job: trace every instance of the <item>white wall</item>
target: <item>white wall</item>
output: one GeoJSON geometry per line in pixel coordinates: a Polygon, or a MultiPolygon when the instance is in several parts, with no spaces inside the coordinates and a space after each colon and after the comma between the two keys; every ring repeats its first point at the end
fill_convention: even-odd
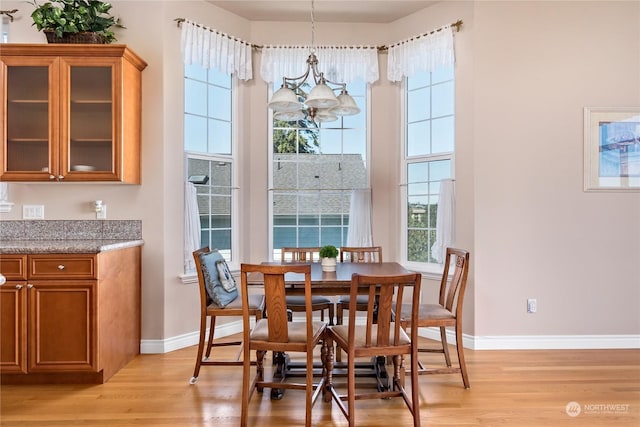
{"type": "MultiPolygon", "coordinates": [[[[640,334],[640,193],[586,193],[582,191],[582,109],[586,106],[640,106],[640,4],[636,2],[459,2],[442,2],[392,24],[316,24],[317,44],[387,44],[463,19],[462,31],[456,34],[456,166],[458,245],[471,249],[471,275],[465,310],[465,332],[480,347],[492,342],[506,347],[520,339],[562,336],[564,341],[594,336],[585,346],[619,343],[630,336],[636,345],[640,334]],[[538,314],[525,314],[525,302],[528,297],[538,298],[538,314]]],[[[109,219],[141,219],[143,223],[143,340],[171,349],[189,341],[198,326],[196,285],[183,285],[178,277],[182,269],[182,67],[179,51],[179,30],[172,19],[182,16],[257,44],[307,42],[310,25],[302,23],[249,22],[201,1],[113,1],[115,13],[121,16],[128,29],[118,31],[119,43],[127,44],[150,64],[143,73],[143,182],[141,186],[102,185],[10,184],[9,194],[16,207],[2,219],[20,219],[21,204],[44,203],[47,219],[92,219],[86,203],[99,197],[109,205],[109,219]]],[[[239,85],[239,106],[245,120],[240,129],[241,260],[256,263],[267,257],[267,87],[258,76],[260,53],[254,53],[254,80],[239,85]]],[[[376,241],[385,247],[385,258],[396,261],[399,250],[400,114],[399,87],[386,81],[386,54],[380,54],[380,80],[372,87],[372,179],[376,241]]],[[[28,3],[3,1],[3,9],[20,9],[11,28],[11,42],[45,42],[44,36],[32,28],[28,3]]],[[[436,282],[425,281],[432,290],[436,282]]]]}

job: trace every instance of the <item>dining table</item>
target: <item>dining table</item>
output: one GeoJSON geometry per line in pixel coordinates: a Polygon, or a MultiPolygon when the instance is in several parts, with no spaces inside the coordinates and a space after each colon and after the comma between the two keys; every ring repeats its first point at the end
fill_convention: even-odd
{"type": "MultiPolygon", "coordinates": [[[[364,275],[374,275],[378,276],[411,274],[411,272],[397,262],[365,263],[338,262],[335,267],[335,271],[324,271],[320,262],[309,262],[311,269],[311,287],[313,295],[333,296],[350,294],[352,275],[356,273],[364,275]]],[[[360,376],[372,376],[376,378],[376,385],[379,390],[387,390],[391,388],[390,379],[386,370],[386,357],[382,355],[374,358],[368,362],[355,363],[360,376]]],[[[304,363],[293,363],[285,353],[277,353],[273,355],[274,373],[274,378],[279,378],[283,380],[287,376],[304,375],[304,363]]],[[[294,273],[287,273],[285,277],[286,295],[304,295],[304,274],[294,273]]],[[[247,284],[252,285],[263,285],[263,277],[261,273],[253,272],[247,276],[247,284]]],[[[271,399],[282,399],[284,389],[271,389],[271,399]]],[[[345,363],[336,362],[333,376],[338,376],[345,367],[345,363]]],[[[263,265],[273,265],[292,264],[280,262],[264,262],[263,265]]],[[[366,294],[369,287],[363,287],[361,294],[366,294]]],[[[318,365],[318,370],[320,373],[322,367],[318,365]]]]}

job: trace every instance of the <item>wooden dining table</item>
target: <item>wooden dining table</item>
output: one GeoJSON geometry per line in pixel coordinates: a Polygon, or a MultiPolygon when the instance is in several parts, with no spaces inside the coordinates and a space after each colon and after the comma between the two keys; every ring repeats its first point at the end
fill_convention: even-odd
{"type": "MultiPolygon", "coordinates": [[[[324,272],[320,263],[316,262],[311,262],[311,275],[312,293],[315,295],[348,295],[350,291],[352,274],[356,273],[366,275],[398,275],[408,274],[412,273],[397,262],[369,263],[337,263],[335,272],[324,272]]],[[[288,295],[304,295],[304,274],[288,273],[285,275],[286,291],[288,295]]],[[[263,284],[263,278],[261,273],[250,273],[247,278],[248,284],[255,285],[259,285],[263,284]]],[[[266,265],[281,265],[284,263],[278,262],[265,262],[266,265]]]]}
{"type": "MultiPolygon", "coordinates": [[[[312,294],[325,296],[346,295],[350,294],[352,274],[356,273],[364,275],[378,275],[376,276],[409,274],[412,273],[397,262],[367,263],[337,263],[335,272],[323,271],[321,263],[311,261],[311,282],[312,294]]],[[[386,357],[378,356],[369,362],[357,363],[356,367],[359,371],[361,376],[372,376],[376,377],[378,389],[389,389],[391,385],[386,369],[386,357]]],[[[304,364],[291,362],[285,353],[276,353],[273,358],[274,368],[274,377],[283,379],[287,376],[304,374],[304,364]]],[[[304,295],[304,274],[288,273],[285,276],[286,295],[304,295]]],[[[252,272],[247,277],[247,284],[252,285],[263,285],[263,277],[261,273],[252,272]]],[[[282,399],[284,389],[272,389],[271,394],[271,399],[282,399]]],[[[334,377],[340,375],[342,363],[335,363],[334,377]]],[[[282,265],[282,262],[265,262],[264,265],[282,265]]],[[[368,287],[362,289],[362,294],[368,293],[368,287]]]]}

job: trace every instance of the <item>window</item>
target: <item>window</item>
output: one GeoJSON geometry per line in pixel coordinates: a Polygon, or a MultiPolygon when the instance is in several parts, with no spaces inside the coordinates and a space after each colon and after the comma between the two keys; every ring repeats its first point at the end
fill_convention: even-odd
{"type": "Polygon", "coordinates": [[[228,262],[233,261],[235,235],[234,230],[235,197],[233,191],[235,179],[235,161],[232,125],[232,77],[212,69],[205,69],[198,65],[185,65],[184,100],[184,145],[186,164],[186,178],[196,186],[201,229],[201,240],[200,245],[218,249],[228,262]]]}
{"type": "Polygon", "coordinates": [[[337,121],[323,123],[319,125],[308,120],[302,120],[295,122],[273,121],[271,135],[270,195],[271,255],[275,260],[280,260],[280,248],[287,246],[298,247],[332,245],[339,247],[345,244],[348,230],[351,189],[368,187],[367,156],[368,149],[367,128],[367,87],[363,80],[347,84],[349,92],[361,109],[357,115],[339,117],[337,121]]]}
{"type": "Polygon", "coordinates": [[[405,124],[404,169],[406,184],[406,201],[403,215],[405,260],[409,263],[435,263],[430,250],[436,238],[436,216],[441,179],[453,178],[454,142],[454,68],[446,68],[429,73],[425,72],[406,79],[405,84],[405,124]]]}
{"type": "Polygon", "coordinates": [[[9,38],[10,18],[7,16],[1,16],[0,19],[0,43],[7,43],[9,42],[9,38]]]}

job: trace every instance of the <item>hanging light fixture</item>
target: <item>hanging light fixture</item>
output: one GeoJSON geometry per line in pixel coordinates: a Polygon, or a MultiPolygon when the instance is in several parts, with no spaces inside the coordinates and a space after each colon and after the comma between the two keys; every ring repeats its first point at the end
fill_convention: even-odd
{"type": "Polygon", "coordinates": [[[274,112],[275,120],[294,121],[304,119],[306,115],[312,120],[319,122],[335,121],[340,116],[353,115],[359,113],[360,109],[353,98],[347,92],[346,83],[334,82],[326,79],[323,72],[318,71],[318,61],[315,54],[314,39],[315,35],[314,8],[314,0],[311,0],[311,13],[312,35],[310,54],[306,61],[307,67],[305,73],[298,77],[283,77],[283,84],[273,95],[268,105],[274,112]],[[315,85],[308,93],[303,89],[304,84],[311,85],[306,81],[311,76],[315,85]],[[339,96],[335,95],[334,91],[340,91],[339,96]]]}

